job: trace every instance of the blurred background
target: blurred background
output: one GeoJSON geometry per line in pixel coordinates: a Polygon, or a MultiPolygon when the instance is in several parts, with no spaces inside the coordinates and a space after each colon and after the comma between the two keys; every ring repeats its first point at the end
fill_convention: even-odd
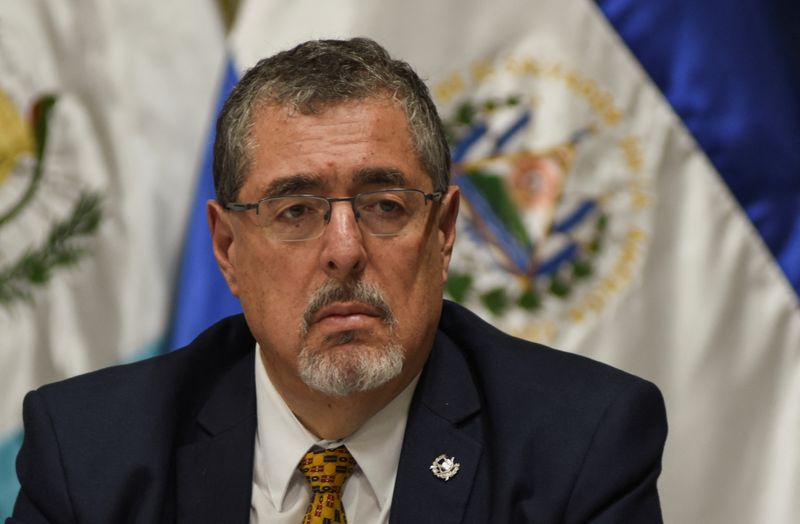
{"type": "Polygon", "coordinates": [[[208,165],[216,110],[236,80],[260,58],[311,38],[369,36],[412,65],[430,85],[452,144],[454,179],[465,197],[447,294],[510,333],[595,358],[654,381],[665,395],[670,425],[660,489],[667,523],[787,523],[800,521],[800,177],[800,5],[789,0],[687,0],[367,1],[97,0],[0,1],[0,516],[10,514],[18,488],[13,463],[22,438],[21,409],[23,395],[41,384],[178,348],[218,318],[238,311],[211,256],[203,206],[214,195],[208,165]]]}

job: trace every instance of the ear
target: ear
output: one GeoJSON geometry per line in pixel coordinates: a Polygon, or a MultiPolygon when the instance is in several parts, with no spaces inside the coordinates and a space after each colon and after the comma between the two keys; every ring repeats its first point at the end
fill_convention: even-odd
{"type": "Polygon", "coordinates": [[[459,187],[455,185],[451,185],[442,200],[440,209],[438,231],[440,239],[443,266],[442,271],[443,282],[447,281],[448,270],[456,235],[456,225],[460,202],[460,191],[459,187]]]}
{"type": "Polygon", "coordinates": [[[207,203],[207,215],[212,241],[213,254],[228,285],[231,292],[234,296],[239,297],[235,266],[235,254],[234,233],[231,215],[226,212],[216,200],[209,200],[207,203]]]}

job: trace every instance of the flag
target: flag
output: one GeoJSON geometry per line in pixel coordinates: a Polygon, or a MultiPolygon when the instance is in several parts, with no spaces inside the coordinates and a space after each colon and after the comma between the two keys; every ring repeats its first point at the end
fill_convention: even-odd
{"type": "MultiPolygon", "coordinates": [[[[175,349],[185,346],[207,327],[226,316],[241,312],[241,307],[237,298],[231,294],[213,256],[211,239],[206,214],[206,205],[208,200],[215,198],[213,179],[213,148],[215,137],[215,127],[210,125],[209,136],[207,140],[203,163],[197,178],[197,183],[191,209],[185,242],[181,256],[181,263],[175,296],[175,307],[172,319],[168,348],[175,349]]],[[[215,116],[219,113],[225,100],[235,85],[239,77],[232,60],[228,58],[225,64],[223,77],[213,114],[215,116]]]]}
{"type": "Polygon", "coordinates": [[[762,2],[743,0],[734,6],[722,1],[668,3],[658,2],[643,10],[628,0],[602,0],[598,4],[706,154],[755,227],[796,292],[800,293],[800,130],[800,28],[800,7],[787,1],[762,2]]]}
{"type": "Polygon", "coordinates": [[[9,515],[18,489],[13,463],[21,441],[21,409],[24,393],[42,384],[161,351],[165,341],[184,228],[224,60],[223,31],[214,2],[144,0],[135,2],[3,2],[0,6],[0,264],[0,515],[9,515]]]}
{"type": "MultiPolygon", "coordinates": [[[[800,308],[800,89],[800,5],[780,0],[768,2],[650,2],[646,8],[624,0],[605,0],[598,2],[605,15],[668,102],[706,160],[716,195],[709,195],[694,220],[715,223],[704,235],[689,224],[674,229],[681,249],[666,260],[675,270],[664,269],[663,288],[679,301],[661,321],[669,333],[684,335],[687,344],[669,365],[682,366],[671,373],[673,403],[671,455],[684,469],[665,486],[672,501],[671,516],[677,522],[795,522],[800,514],[800,503],[795,495],[800,487],[800,456],[794,443],[800,438],[800,419],[796,405],[800,384],[800,308]],[[690,269],[701,275],[695,294],[685,290],[690,269]]],[[[672,193],[674,214],[685,210],[677,202],[695,197],[687,186],[672,193]]],[[[653,289],[641,306],[658,311],[659,290],[653,289]]]]}
{"type": "Polygon", "coordinates": [[[413,65],[430,84],[453,146],[454,182],[461,186],[464,204],[446,293],[509,332],[601,360],[654,381],[664,393],[670,425],[660,489],[666,522],[794,522],[800,513],[800,451],[800,412],[795,408],[800,388],[800,316],[798,294],[800,225],[798,82],[797,8],[786,2],[633,2],[629,0],[586,0],[391,2],[364,4],[353,1],[320,3],[300,0],[288,5],[277,2],[242,2],[227,43],[240,72],[261,58],[311,38],[370,36],[413,65]]]}

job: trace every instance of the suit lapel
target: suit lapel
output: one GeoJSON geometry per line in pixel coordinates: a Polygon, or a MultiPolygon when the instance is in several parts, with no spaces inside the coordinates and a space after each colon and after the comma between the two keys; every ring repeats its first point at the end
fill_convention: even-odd
{"type": "Polygon", "coordinates": [[[176,463],[177,521],[197,523],[210,522],[248,522],[251,494],[256,412],[253,351],[249,351],[223,374],[197,417],[197,436],[194,442],[178,449],[176,463]]]}
{"type": "Polygon", "coordinates": [[[435,522],[440,523],[461,522],[479,467],[482,451],[482,437],[477,415],[480,409],[479,395],[471,378],[471,372],[464,358],[449,338],[440,331],[420,380],[409,414],[398,470],[391,512],[391,522],[435,522]],[[434,459],[443,454],[460,465],[458,473],[446,481],[436,477],[430,469],[434,459]]]}

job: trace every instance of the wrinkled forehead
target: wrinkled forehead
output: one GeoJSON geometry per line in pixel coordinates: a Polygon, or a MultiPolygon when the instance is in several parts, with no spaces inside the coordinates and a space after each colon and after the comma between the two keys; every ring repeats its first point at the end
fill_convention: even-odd
{"type": "Polygon", "coordinates": [[[311,115],[323,113],[339,106],[356,105],[389,102],[393,104],[405,114],[408,120],[407,107],[407,94],[399,90],[393,90],[385,87],[367,88],[344,93],[338,93],[325,90],[296,90],[286,93],[265,85],[263,89],[254,97],[251,108],[254,115],[264,108],[281,109],[291,114],[311,115]]]}
{"type": "Polygon", "coordinates": [[[249,166],[247,179],[258,187],[259,197],[277,196],[310,190],[314,193],[331,189],[332,176],[337,175],[340,186],[345,180],[352,190],[369,189],[373,187],[404,187],[430,185],[430,177],[425,170],[413,141],[406,114],[396,102],[386,97],[372,97],[365,99],[349,100],[318,107],[314,112],[301,112],[292,105],[264,104],[254,111],[248,146],[249,166]]]}

